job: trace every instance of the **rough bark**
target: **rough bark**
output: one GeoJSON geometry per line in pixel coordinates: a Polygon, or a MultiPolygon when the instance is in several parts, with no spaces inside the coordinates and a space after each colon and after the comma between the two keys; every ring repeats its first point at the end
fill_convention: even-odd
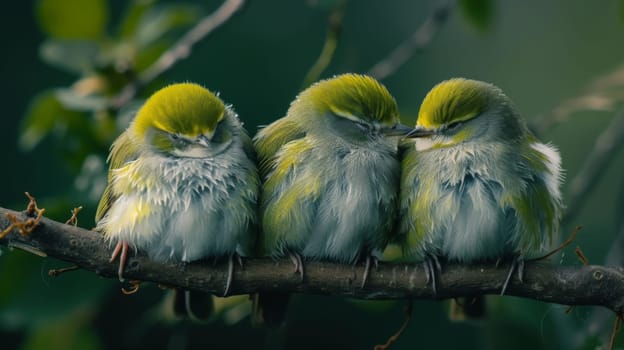
{"type": "MultiPolygon", "coordinates": [[[[355,266],[325,262],[306,262],[305,267],[305,277],[303,283],[293,271],[293,266],[288,259],[274,261],[268,258],[244,258],[244,267],[235,265],[234,276],[229,295],[246,294],[260,292],[281,292],[331,295],[367,299],[441,299],[488,294],[498,294],[508,271],[509,265],[445,265],[442,272],[436,277],[437,289],[436,295],[426,280],[422,264],[381,262],[377,269],[373,268],[364,288],[360,287],[363,269],[363,264],[355,266]]],[[[624,312],[624,267],[590,266],[558,266],[542,262],[527,262],[523,284],[513,277],[505,295],[514,296],[567,305],[592,305],[603,306],[619,313],[624,312]]],[[[43,217],[33,232],[25,236],[14,230],[0,240],[0,244],[40,253],[66,261],[104,277],[117,278],[117,264],[108,262],[112,247],[105,243],[101,234],[48,219],[43,217]]],[[[219,294],[223,293],[227,272],[226,259],[215,264],[209,261],[191,263],[187,265],[155,263],[139,253],[130,256],[125,273],[125,278],[153,282],[166,285],[219,294]]],[[[25,212],[17,212],[0,208],[0,230],[6,229],[11,223],[6,214],[10,213],[22,221],[28,218],[25,212]]]]}

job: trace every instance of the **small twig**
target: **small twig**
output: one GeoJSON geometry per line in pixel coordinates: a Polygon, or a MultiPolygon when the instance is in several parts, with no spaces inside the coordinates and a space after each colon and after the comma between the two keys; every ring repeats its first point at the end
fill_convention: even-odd
{"type": "Polygon", "coordinates": [[[583,265],[589,265],[589,261],[588,260],[584,254],[579,246],[577,246],[575,250],[575,253],[583,265]]]}
{"type": "Polygon", "coordinates": [[[56,269],[51,269],[48,271],[48,275],[52,277],[58,277],[59,275],[64,273],[73,271],[81,269],[80,268],[80,267],[76,265],[73,265],[68,267],[56,269]]]}
{"type": "Polygon", "coordinates": [[[392,75],[402,66],[417,52],[422,50],[428,46],[434,37],[448,18],[454,1],[450,0],[442,0],[436,7],[415,32],[405,41],[398,46],[387,56],[370,68],[367,74],[380,80],[384,79],[392,75]]]}
{"type": "Polygon", "coordinates": [[[18,221],[18,220],[15,215],[14,215],[10,213],[6,213],[7,218],[8,218],[11,223],[6,229],[0,232],[0,238],[3,238],[13,230],[13,229],[18,228],[20,234],[23,234],[23,230],[22,230],[20,225],[23,225],[23,222],[18,221]]]}
{"type": "Polygon", "coordinates": [[[127,85],[112,101],[112,105],[117,108],[121,107],[133,98],[136,94],[137,90],[152,81],[163,73],[168,70],[179,61],[189,56],[194,45],[203,39],[226,22],[245,5],[245,0],[225,0],[219,8],[209,15],[203,18],[169,49],[162,54],[159,58],[146,69],[140,73],[136,81],[127,85]]]}
{"type": "Polygon", "coordinates": [[[26,197],[29,199],[29,202],[26,209],[27,215],[32,216],[36,215],[34,214],[40,215],[44,215],[41,213],[45,212],[45,209],[42,209],[38,208],[35,197],[32,196],[29,192],[25,192],[26,197]]]}
{"type": "Polygon", "coordinates": [[[587,201],[583,200],[598,182],[603,175],[607,173],[607,167],[618,153],[619,149],[624,145],[624,107],[615,116],[611,122],[597,138],[593,148],[586,158],[586,160],[577,174],[570,183],[570,187],[567,202],[569,205],[564,216],[562,226],[563,226],[576,216],[582,207],[587,201]]]}
{"type": "Polygon", "coordinates": [[[26,210],[26,214],[29,216],[34,216],[36,213],[36,218],[29,218],[25,220],[18,220],[14,214],[10,213],[6,213],[6,217],[8,218],[11,223],[6,229],[0,232],[0,239],[4,237],[8,234],[14,229],[17,229],[19,233],[23,236],[27,236],[36,228],[39,223],[45,212],[45,208],[38,208],[35,198],[25,191],[25,194],[29,200],[26,210]]]}
{"type": "Polygon", "coordinates": [[[19,242],[11,241],[8,245],[9,247],[16,248],[40,257],[44,258],[48,256],[46,253],[30,245],[19,242]]]}
{"type": "Polygon", "coordinates": [[[600,76],[594,80],[584,88],[584,92],[577,96],[565,100],[559,103],[548,113],[532,118],[530,123],[531,129],[539,135],[544,134],[558,125],[568,120],[572,114],[583,111],[613,111],[619,102],[624,99],[624,94],[621,89],[624,85],[624,66],[620,66],[614,70],[600,76]]]}
{"type": "Polygon", "coordinates": [[[410,299],[406,308],[405,313],[405,319],[403,323],[399,329],[396,333],[389,337],[385,344],[376,345],[373,350],[388,350],[392,344],[394,344],[398,339],[407,327],[412,318],[413,308],[413,301],[410,299]]]}
{"type": "Polygon", "coordinates": [[[347,0],[343,0],[331,11],[329,18],[329,25],[327,34],[324,45],[319,56],[307,73],[303,81],[302,88],[306,88],[318,79],[331,61],[335,52],[342,28],[342,23],[347,2],[347,0]]]}
{"type": "Polygon", "coordinates": [[[565,241],[556,248],[544,255],[540,257],[529,259],[529,261],[537,261],[546,259],[559,252],[573,242],[577,234],[577,233],[584,227],[580,225],[575,227],[575,228],[571,234],[566,241],[565,241]]]}
{"type": "Polygon", "coordinates": [[[77,214],[84,208],[81,206],[77,207],[76,207],[71,210],[72,215],[71,216],[65,223],[66,224],[70,224],[74,226],[76,226],[78,225],[77,214]]]}
{"type": "Polygon", "coordinates": [[[219,8],[210,15],[202,19],[177,42],[168,50],[161,55],[158,60],[151,65],[139,75],[139,81],[144,84],[153,80],[180,60],[188,57],[191,52],[194,45],[223,24],[235,13],[241,9],[245,2],[244,0],[226,0],[219,8]]]}

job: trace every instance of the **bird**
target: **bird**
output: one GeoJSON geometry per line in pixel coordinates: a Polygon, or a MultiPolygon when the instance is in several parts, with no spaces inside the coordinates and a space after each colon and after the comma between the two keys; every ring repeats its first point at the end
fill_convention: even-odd
{"type": "Polygon", "coordinates": [[[490,83],[462,78],[454,78],[442,82],[433,87],[422,102],[414,131],[401,142],[400,151],[402,164],[398,234],[407,258],[415,261],[424,260],[426,276],[435,291],[435,273],[441,269],[440,260],[468,264],[506,259],[512,259],[511,268],[501,289],[503,295],[515,270],[522,282],[524,259],[546,250],[556,238],[564,209],[560,189],[563,178],[560,154],[555,146],[542,142],[532,133],[512,102],[501,89],[490,83]]]}
{"type": "Polygon", "coordinates": [[[198,84],[188,82],[168,85],[153,93],[140,108],[128,127],[113,143],[108,159],[109,166],[108,181],[96,212],[96,231],[102,232],[106,241],[115,246],[110,261],[119,259],[118,276],[122,281],[129,249],[145,252],[152,261],[185,264],[200,259],[228,257],[228,273],[223,295],[228,294],[233,274],[233,259],[236,254],[249,254],[255,241],[259,179],[252,142],[233,109],[212,92],[198,84]]]}
{"type": "Polygon", "coordinates": [[[261,225],[258,250],[260,254],[275,257],[289,256],[302,279],[304,275],[303,260],[322,260],[352,264],[364,259],[366,263],[362,278],[362,288],[366,281],[373,258],[383,249],[391,237],[397,213],[400,164],[397,153],[399,136],[405,135],[414,129],[400,123],[396,101],[386,88],[374,78],[364,75],[348,73],[319,81],[302,91],[291,104],[285,116],[260,130],[253,140],[258,157],[258,165],[261,178],[260,205],[259,213],[261,225]]]}

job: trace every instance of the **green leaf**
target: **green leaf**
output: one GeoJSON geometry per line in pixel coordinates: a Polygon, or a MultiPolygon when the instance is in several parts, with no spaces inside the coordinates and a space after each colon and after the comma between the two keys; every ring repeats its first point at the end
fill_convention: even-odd
{"type": "Polygon", "coordinates": [[[484,32],[490,28],[493,20],[494,12],[494,4],[493,0],[459,0],[459,9],[464,18],[478,30],[484,32]]]}
{"type": "Polygon", "coordinates": [[[231,297],[223,298],[214,296],[212,297],[214,306],[214,315],[220,318],[228,325],[233,325],[238,323],[251,313],[251,305],[249,302],[249,297],[245,298],[240,295],[231,297]]]}
{"type": "Polygon", "coordinates": [[[24,150],[30,150],[36,146],[40,141],[56,128],[64,126],[69,119],[76,118],[84,118],[82,113],[65,108],[57,98],[55,91],[51,90],[39,94],[31,100],[30,105],[22,123],[21,132],[19,139],[19,146],[24,150]]]}
{"type": "Polygon", "coordinates": [[[195,23],[201,17],[201,8],[191,5],[170,5],[153,8],[146,12],[142,18],[137,28],[134,38],[138,46],[142,48],[153,43],[168,33],[175,29],[187,27],[195,23]]]}
{"type": "Polygon", "coordinates": [[[43,61],[58,68],[65,70],[71,73],[82,74],[93,70],[97,62],[100,50],[100,46],[95,41],[73,40],[46,40],[40,47],[39,53],[43,61]]]}
{"type": "Polygon", "coordinates": [[[152,44],[137,52],[134,63],[136,71],[141,72],[147,68],[157,60],[167,49],[171,47],[171,43],[170,43],[165,40],[161,40],[152,44]]]}
{"type": "Polygon", "coordinates": [[[73,89],[69,88],[60,88],[55,90],[55,96],[61,103],[65,107],[72,110],[83,111],[95,111],[104,109],[108,106],[109,100],[107,97],[96,95],[82,95],[78,93],[73,89]]]}
{"type": "Polygon", "coordinates": [[[124,12],[124,15],[118,29],[120,37],[125,38],[130,38],[134,35],[137,30],[139,23],[141,19],[148,10],[152,7],[155,2],[154,0],[133,0],[128,6],[124,12]]]}
{"type": "Polygon", "coordinates": [[[91,350],[102,349],[102,344],[96,333],[89,326],[92,316],[90,310],[80,310],[61,319],[41,325],[33,330],[28,338],[22,345],[22,350],[68,349],[85,350],[91,350]]]}
{"type": "Polygon", "coordinates": [[[103,36],[108,16],[108,4],[106,0],[39,0],[36,9],[37,17],[42,30],[48,35],[55,38],[64,39],[98,39],[103,36]]]}

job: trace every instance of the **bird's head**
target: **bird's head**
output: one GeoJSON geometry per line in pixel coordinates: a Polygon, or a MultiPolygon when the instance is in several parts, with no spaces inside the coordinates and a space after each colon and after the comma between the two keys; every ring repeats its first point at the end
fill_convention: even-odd
{"type": "Polygon", "coordinates": [[[138,112],[130,129],[138,142],[145,142],[151,150],[178,157],[199,158],[214,156],[227,148],[236,133],[234,125],[237,121],[234,112],[228,107],[214,94],[202,86],[191,83],[180,83],[167,86],[152,94],[138,112]]]}
{"type": "Polygon", "coordinates": [[[386,136],[399,136],[407,134],[413,129],[399,123],[399,114],[396,102],[392,96],[384,86],[374,79],[368,76],[355,74],[343,74],[330,79],[320,81],[303,91],[292,104],[288,114],[296,117],[308,132],[328,135],[333,134],[352,142],[365,142],[384,138],[386,136]]]}
{"type": "Polygon", "coordinates": [[[496,141],[511,142],[522,139],[527,133],[527,127],[516,111],[511,101],[498,87],[485,82],[460,78],[454,78],[440,83],[431,90],[422,102],[415,129],[408,137],[417,137],[430,138],[430,146],[434,148],[452,146],[467,142],[483,142],[496,141]]]}

